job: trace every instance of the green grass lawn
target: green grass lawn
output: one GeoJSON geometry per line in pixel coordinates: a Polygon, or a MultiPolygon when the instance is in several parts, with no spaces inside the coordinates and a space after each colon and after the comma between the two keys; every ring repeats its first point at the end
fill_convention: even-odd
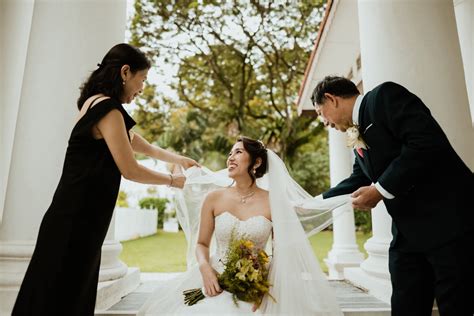
{"type": "MultiPolygon", "coordinates": [[[[323,271],[327,274],[328,270],[327,267],[323,260],[326,258],[328,253],[331,249],[333,241],[333,231],[323,231],[311,237],[310,238],[310,242],[323,271]]],[[[371,234],[364,234],[361,232],[356,232],[356,242],[358,246],[360,251],[367,257],[367,253],[363,247],[364,243],[371,237],[371,234]]]]}
{"type": "MultiPolygon", "coordinates": [[[[120,259],[130,267],[139,267],[142,272],[177,272],[186,270],[186,241],[183,232],[175,233],[168,233],[160,230],[155,235],[130,241],[122,242],[123,248],[120,259]]],[[[310,241],[318,259],[324,272],[327,272],[327,268],[323,261],[332,245],[333,237],[332,231],[323,231],[310,238],[310,241]]],[[[357,232],[357,243],[361,251],[365,254],[365,250],[363,249],[363,245],[370,236],[357,232]]]]}
{"type": "Polygon", "coordinates": [[[157,234],[150,236],[130,241],[122,242],[123,250],[119,258],[130,267],[139,267],[142,272],[174,272],[186,270],[186,240],[183,232],[173,233],[164,232],[160,229],[157,234]]]}

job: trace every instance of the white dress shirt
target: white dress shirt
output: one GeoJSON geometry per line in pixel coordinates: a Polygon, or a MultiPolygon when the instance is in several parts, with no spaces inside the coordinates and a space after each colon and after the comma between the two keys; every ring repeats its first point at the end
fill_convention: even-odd
{"type": "MultiPolygon", "coordinates": [[[[363,97],[363,95],[359,95],[356,100],[353,109],[352,117],[353,121],[353,124],[358,126],[359,124],[359,113],[361,104],[363,97]]],[[[388,199],[394,199],[392,198],[396,197],[387,191],[377,182],[374,185],[379,192],[382,196],[388,199]]]]}

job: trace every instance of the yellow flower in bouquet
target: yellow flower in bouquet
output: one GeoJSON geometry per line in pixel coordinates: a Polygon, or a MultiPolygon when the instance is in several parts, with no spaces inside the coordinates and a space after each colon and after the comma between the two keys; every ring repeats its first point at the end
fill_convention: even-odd
{"type": "MultiPolygon", "coordinates": [[[[269,292],[270,285],[268,281],[268,277],[269,269],[268,265],[270,260],[269,257],[263,249],[258,249],[250,239],[240,239],[238,240],[232,239],[229,245],[224,261],[225,268],[223,272],[218,275],[218,282],[222,289],[232,293],[234,303],[238,306],[238,300],[253,303],[259,306],[265,294],[269,295],[275,301],[269,292]]],[[[193,305],[205,297],[201,289],[192,289],[183,292],[185,299],[185,304],[189,305],[193,305]]]]}
{"type": "Polygon", "coordinates": [[[269,263],[270,260],[268,255],[267,255],[265,251],[261,250],[259,253],[259,255],[263,261],[265,263],[269,263]]]}
{"type": "Polygon", "coordinates": [[[250,240],[242,240],[242,244],[246,247],[250,249],[254,247],[254,245],[252,241],[250,240]]]}

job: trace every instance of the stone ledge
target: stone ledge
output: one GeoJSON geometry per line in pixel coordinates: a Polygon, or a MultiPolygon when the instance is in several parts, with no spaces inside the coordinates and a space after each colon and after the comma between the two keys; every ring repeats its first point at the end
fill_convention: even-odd
{"type": "Polygon", "coordinates": [[[121,301],[122,298],[128,295],[138,288],[137,287],[140,285],[140,270],[137,268],[128,268],[127,274],[121,278],[116,280],[101,282],[99,283],[97,292],[96,309],[95,314],[97,315],[114,305],[121,301]]]}
{"type": "MultiPolygon", "coordinates": [[[[101,312],[106,310],[117,303],[121,301],[121,299],[136,290],[140,283],[140,270],[137,268],[128,268],[127,274],[119,279],[111,281],[100,282],[98,286],[96,304],[96,308],[95,315],[101,315],[101,312]]],[[[11,310],[19,291],[19,287],[0,287],[0,316],[9,315],[11,314],[11,310]]],[[[124,313],[119,315],[137,315],[135,314],[124,313]]]]}
{"type": "MultiPolygon", "coordinates": [[[[349,283],[342,281],[330,281],[331,287],[335,290],[337,299],[345,316],[390,316],[391,313],[389,304],[383,302],[372,296],[362,289],[354,286],[349,283]]],[[[142,275],[142,282],[136,290],[122,298],[118,303],[103,311],[96,312],[95,316],[140,316],[144,315],[143,307],[153,291],[159,284],[162,280],[170,278],[168,274],[145,274],[142,275]]]]}
{"type": "Polygon", "coordinates": [[[354,286],[362,289],[368,292],[372,296],[386,303],[390,303],[391,291],[391,284],[390,280],[386,280],[379,278],[374,277],[366,273],[360,268],[345,268],[344,273],[345,279],[354,286]]]}

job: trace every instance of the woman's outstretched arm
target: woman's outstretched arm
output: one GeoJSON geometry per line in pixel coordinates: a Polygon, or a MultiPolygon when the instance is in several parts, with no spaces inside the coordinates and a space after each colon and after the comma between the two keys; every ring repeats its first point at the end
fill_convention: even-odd
{"type": "Polygon", "coordinates": [[[186,169],[193,166],[199,166],[199,164],[194,160],[190,158],[179,155],[151,144],[144,138],[140,135],[135,132],[130,131],[130,135],[132,147],[133,151],[157,159],[167,162],[181,165],[182,167],[186,169]]]}
{"type": "Polygon", "coordinates": [[[114,109],[108,113],[97,123],[97,127],[104,139],[110,151],[117,166],[124,177],[129,180],[146,184],[169,185],[182,188],[184,185],[185,179],[184,175],[178,174],[171,175],[154,171],[139,164],[135,159],[131,145],[128,138],[123,117],[119,110],[114,109]]]}

